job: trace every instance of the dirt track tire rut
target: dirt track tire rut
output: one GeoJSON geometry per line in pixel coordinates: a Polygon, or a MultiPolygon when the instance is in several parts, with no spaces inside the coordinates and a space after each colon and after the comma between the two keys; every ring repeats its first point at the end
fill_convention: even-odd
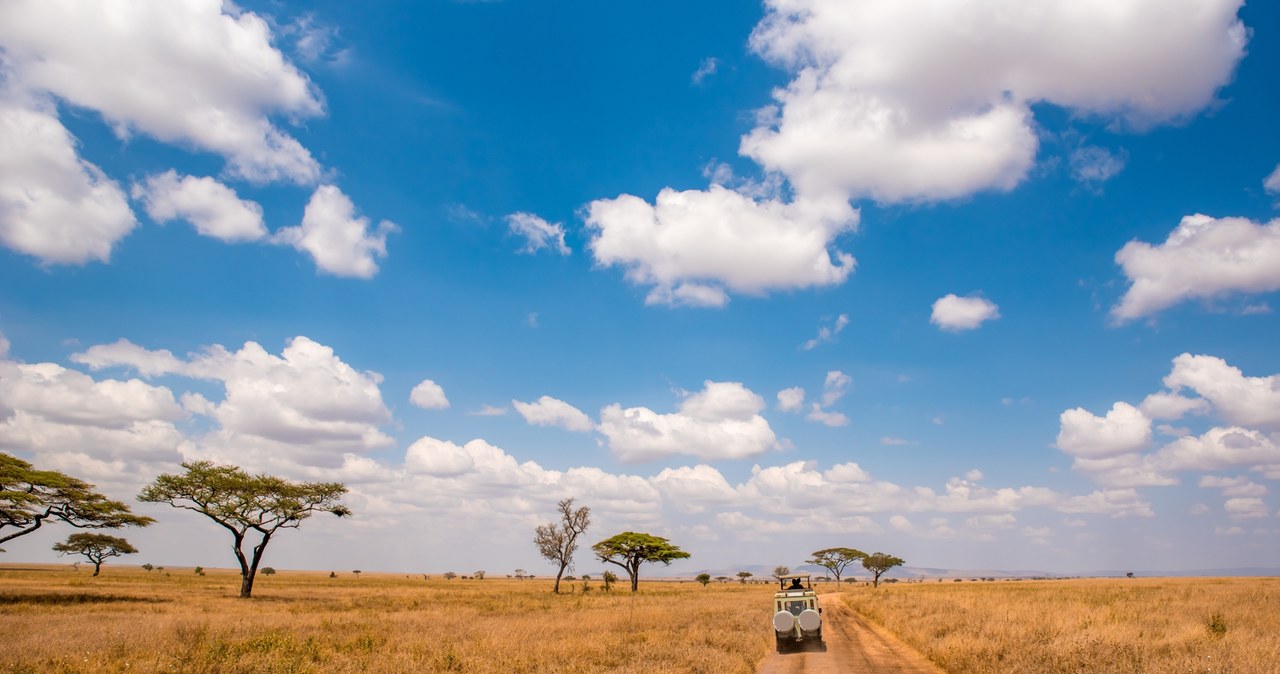
{"type": "Polygon", "coordinates": [[[891,634],[865,621],[845,605],[837,594],[822,595],[824,641],[821,647],[768,655],[760,665],[757,674],[842,674],[848,672],[876,674],[945,674],[940,669],[891,634]]]}

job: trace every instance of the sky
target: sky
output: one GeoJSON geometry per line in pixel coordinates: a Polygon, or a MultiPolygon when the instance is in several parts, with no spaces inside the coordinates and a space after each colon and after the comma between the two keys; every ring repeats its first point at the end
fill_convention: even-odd
{"type": "MultiPolygon", "coordinates": [[[[754,3],[432,1],[0,0],[0,451],[88,480],[158,523],[125,532],[142,564],[233,566],[229,536],[199,515],[134,500],[145,483],[205,459],[296,480],[344,482],[354,519],[314,518],[272,540],[265,562],[278,568],[412,572],[554,572],[536,553],[532,532],[569,496],[593,512],[576,570],[599,573],[587,546],[626,529],[662,535],[693,555],[660,573],[802,564],[812,551],[837,545],[898,555],[910,566],[1082,573],[1102,569],[1178,570],[1280,566],[1280,124],[1280,8],[1235,0],[967,0],[771,0],[754,3]]],[[[50,562],[70,527],[53,525],[8,543],[2,561],[50,562]]]]}

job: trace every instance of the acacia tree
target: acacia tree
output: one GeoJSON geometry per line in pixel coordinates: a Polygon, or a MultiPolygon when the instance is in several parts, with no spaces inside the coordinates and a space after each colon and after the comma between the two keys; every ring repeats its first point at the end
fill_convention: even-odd
{"type": "Polygon", "coordinates": [[[878,587],[878,581],[882,574],[891,568],[901,565],[905,563],[902,559],[885,553],[877,552],[863,557],[862,565],[873,574],[873,587],[878,587]]]}
{"type": "Polygon", "coordinates": [[[534,541],[541,556],[551,562],[559,564],[553,592],[559,594],[560,582],[565,570],[572,567],[574,554],[578,547],[577,539],[586,530],[590,523],[590,509],[584,506],[574,510],[574,498],[564,498],[556,505],[560,516],[560,522],[550,522],[536,527],[534,541]]]}
{"type": "Polygon", "coordinates": [[[713,578],[707,573],[701,573],[696,576],[695,580],[700,583],[705,587],[706,587],[713,578]]]}
{"type": "Polygon", "coordinates": [[[741,571],[736,574],[740,580],[740,584],[746,584],[748,578],[752,577],[754,574],[750,572],[746,571],[741,571]]]}
{"type": "Polygon", "coordinates": [[[297,483],[269,475],[252,476],[237,466],[217,465],[209,461],[183,462],[184,474],[162,474],[143,489],[138,498],[144,502],[167,503],[176,508],[190,510],[204,515],[232,534],[234,552],[242,574],[240,598],[249,598],[262,556],[272,537],[282,529],[295,529],[315,512],[328,512],[340,517],[350,516],[352,511],[339,501],[347,489],[342,483],[297,483]],[[246,537],[251,544],[256,533],[257,540],[247,557],[244,548],[246,537]]]}
{"type": "Polygon", "coordinates": [[[673,545],[665,538],[654,536],[646,533],[624,532],[591,546],[593,550],[601,561],[613,564],[626,570],[630,577],[632,593],[638,591],[639,565],[648,562],[658,562],[668,565],[675,559],[689,558],[690,554],[673,545]]]}
{"type": "Polygon", "coordinates": [[[856,549],[843,547],[837,547],[814,551],[812,559],[807,560],[807,563],[818,565],[828,569],[835,575],[836,582],[840,583],[842,571],[849,565],[866,557],[866,553],[856,549]]]}
{"type": "Polygon", "coordinates": [[[0,543],[31,533],[48,521],[61,521],[78,528],[118,528],[126,526],[145,526],[154,522],[153,518],[133,514],[128,506],[120,502],[110,500],[95,490],[93,485],[56,471],[35,470],[30,463],[0,451],[0,543]]]}
{"type": "Polygon", "coordinates": [[[789,567],[781,565],[775,567],[773,574],[773,578],[780,580],[782,576],[788,575],[791,571],[789,567]]]}
{"type": "Polygon", "coordinates": [[[137,553],[139,551],[125,539],[105,534],[95,533],[75,533],[70,535],[65,542],[55,544],[52,549],[61,555],[72,554],[82,555],[95,565],[93,576],[98,576],[103,562],[108,558],[137,553]]]}

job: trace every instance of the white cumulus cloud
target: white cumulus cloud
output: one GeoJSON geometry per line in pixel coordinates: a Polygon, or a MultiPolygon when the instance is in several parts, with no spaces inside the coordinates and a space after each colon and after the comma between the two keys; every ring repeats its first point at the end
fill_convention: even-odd
{"type": "Polygon", "coordinates": [[[1209,299],[1235,293],[1261,293],[1280,289],[1280,218],[1261,225],[1244,218],[1231,217],[1218,219],[1203,214],[1187,215],[1161,245],[1153,245],[1138,241],[1128,242],[1114,257],[1131,284],[1119,303],[1111,311],[1112,317],[1122,322],[1154,314],[1187,299],[1209,299]]]}
{"type": "Polygon", "coordinates": [[[943,330],[955,332],[976,329],[984,322],[1000,318],[998,306],[985,298],[974,295],[960,297],[953,294],[948,294],[933,303],[930,322],[943,330]]]}
{"type": "Polygon", "coordinates": [[[322,185],[315,190],[304,211],[300,226],[280,229],[273,237],[275,241],[289,245],[312,256],[320,270],[338,276],[372,278],[379,270],[375,258],[386,257],[386,235],[399,230],[395,224],[386,220],[381,221],[376,229],[371,230],[369,218],[356,215],[354,204],[340,189],[332,185],[322,185]]]}
{"type": "Polygon", "coordinates": [[[117,366],[135,367],[153,374],[169,374],[220,382],[225,392],[221,401],[209,401],[200,396],[189,396],[184,402],[188,410],[215,419],[218,428],[200,439],[201,451],[227,461],[266,460],[256,455],[269,452],[271,460],[297,460],[309,465],[339,465],[346,453],[363,453],[390,445],[394,441],[378,427],[391,419],[379,390],[380,374],[357,371],[338,357],[331,348],[300,335],[292,339],[277,357],[255,342],[247,342],[236,352],[217,344],[185,359],[175,358],[169,351],[149,352],[126,341],[89,349],[71,358],[95,369],[117,366]]]}
{"type": "Polygon", "coordinates": [[[719,307],[727,304],[729,291],[760,296],[770,291],[841,284],[854,269],[853,256],[830,248],[836,235],[855,229],[859,215],[844,199],[798,199],[788,204],[773,198],[760,199],[714,184],[707,191],[663,189],[653,204],[632,195],[594,201],[587,206],[586,225],[593,234],[588,245],[598,265],[623,267],[630,282],[651,288],[645,302],[655,304],[719,307]]]}
{"type": "Polygon", "coordinates": [[[575,407],[566,402],[543,394],[538,400],[531,402],[524,402],[513,400],[512,405],[521,416],[531,425],[554,426],[577,432],[587,432],[594,429],[594,425],[587,415],[575,407]]]}
{"type": "MultiPolygon", "coordinates": [[[[1275,412],[1280,401],[1280,376],[1252,377],[1214,356],[1183,354],[1173,359],[1172,371],[1162,382],[1170,389],[1147,396],[1139,409],[1120,401],[1103,417],[1098,417],[1081,408],[1063,411],[1057,446],[1075,459],[1073,466],[1103,484],[1114,487],[1177,485],[1179,473],[1200,473],[1246,468],[1271,478],[1280,464],[1280,448],[1273,430],[1280,427],[1280,415],[1275,412]],[[1160,425],[1159,430],[1171,439],[1166,444],[1152,448],[1151,418],[1178,418],[1189,412],[1228,422],[1196,435],[1189,430],[1160,425]]],[[[1239,496],[1254,496],[1250,482],[1205,475],[1200,486],[1238,488],[1239,496]]]]}
{"type": "Polygon", "coordinates": [[[802,409],[806,394],[803,388],[798,386],[788,388],[778,392],[776,396],[778,403],[777,408],[782,411],[789,412],[797,412],[802,409]]]}
{"type": "Polygon", "coordinates": [[[996,0],[940,4],[919,0],[872,0],[854,3],[837,0],[768,0],[765,17],[751,37],[751,47],[768,60],[795,73],[793,81],[775,92],[776,105],[765,115],[766,121],[743,138],[741,151],[770,170],[783,172],[801,192],[838,190],[852,196],[890,202],[955,198],[986,189],[1010,189],[1025,177],[1038,149],[1031,105],[1043,101],[1079,112],[1119,118],[1134,126],[1143,127],[1192,115],[1211,103],[1218,88],[1228,83],[1245,47],[1248,32],[1236,16],[1241,0],[1100,0],[1051,4],[996,0]]]}
{"type": "Polygon", "coordinates": [[[320,166],[298,141],[271,122],[272,115],[300,118],[321,115],[324,104],[312,83],[275,48],[269,24],[258,15],[215,0],[102,0],[86,3],[70,0],[13,0],[0,4],[0,42],[15,78],[30,90],[47,92],[77,106],[100,112],[122,139],[138,131],[166,143],[189,145],[225,156],[231,174],[258,182],[287,180],[306,185],[319,179],[320,166]]]}
{"type": "Polygon", "coordinates": [[[1164,384],[1175,391],[1185,388],[1193,391],[1207,400],[1224,420],[1235,424],[1280,429],[1280,375],[1261,377],[1246,376],[1240,369],[1230,365],[1224,359],[1206,355],[1193,355],[1184,353],[1173,359],[1173,370],[1164,379],[1164,384]]]}
{"type": "Polygon", "coordinates": [[[645,407],[624,408],[615,403],[602,409],[599,429],[607,438],[610,450],[622,461],[647,461],[680,454],[692,455],[704,460],[743,458],[761,454],[778,447],[777,438],[768,423],[759,413],[766,406],[763,399],[740,383],[706,381],[703,390],[686,397],[676,413],[662,414],[645,407]]]}
{"type": "Polygon", "coordinates": [[[1104,417],[1097,417],[1081,407],[1065,411],[1060,416],[1060,430],[1056,445],[1063,451],[1074,456],[1092,459],[1106,458],[1138,451],[1147,446],[1151,440],[1151,421],[1139,410],[1125,402],[1116,402],[1104,417]]]}
{"type": "Polygon", "coordinates": [[[252,241],[264,238],[267,234],[260,205],[255,202],[240,199],[234,190],[212,178],[207,177],[179,176],[174,170],[148,176],[143,182],[132,186],[132,198],[142,201],[147,214],[154,220],[161,223],[179,219],[189,221],[200,234],[228,242],[252,241]]]}
{"type": "Polygon", "coordinates": [[[411,390],[410,401],[413,405],[425,409],[446,409],[451,406],[442,387],[431,379],[424,379],[411,390]]]}
{"type": "Polygon", "coordinates": [[[1278,164],[1271,174],[1266,177],[1264,181],[1264,189],[1271,194],[1280,193],[1280,164],[1278,164]]]}
{"type": "Polygon", "coordinates": [[[6,85],[4,72],[0,68],[0,243],[15,251],[35,257],[43,263],[82,264],[92,260],[107,261],[115,244],[133,230],[137,223],[120,186],[97,167],[78,156],[75,140],[57,118],[56,109],[51,102],[16,92],[6,85]]]}

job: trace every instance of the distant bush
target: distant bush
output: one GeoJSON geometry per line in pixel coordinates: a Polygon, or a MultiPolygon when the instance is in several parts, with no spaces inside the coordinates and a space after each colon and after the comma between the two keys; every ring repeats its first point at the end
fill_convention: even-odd
{"type": "Polygon", "coordinates": [[[1228,629],[1225,617],[1219,612],[1214,612],[1206,618],[1205,623],[1207,631],[1211,637],[1222,637],[1227,633],[1228,629]]]}

